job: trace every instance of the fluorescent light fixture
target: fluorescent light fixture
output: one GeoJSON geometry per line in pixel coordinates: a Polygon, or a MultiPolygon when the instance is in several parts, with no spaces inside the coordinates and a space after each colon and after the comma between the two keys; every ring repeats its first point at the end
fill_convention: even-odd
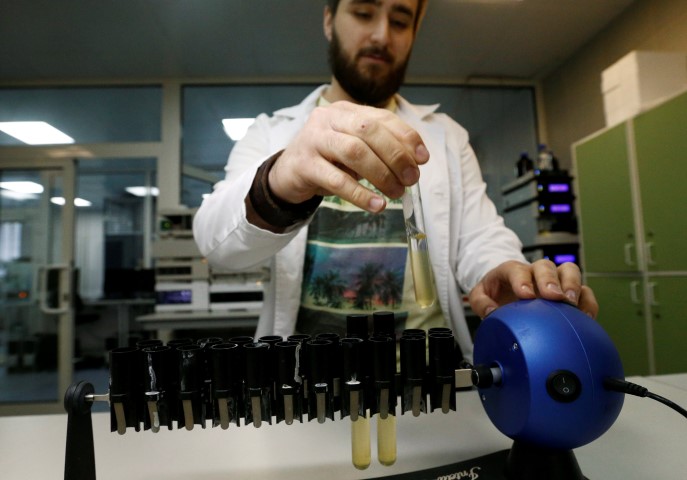
{"type": "MultiPolygon", "coordinates": [[[[74,205],[77,207],[88,207],[92,205],[92,202],[84,199],[78,198],[74,198],[74,205]]],[[[66,201],[64,197],[51,197],[50,201],[54,204],[61,206],[65,205],[66,201]]]]}
{"type": "Polygon", "coordinates": [[[34,200],[38,199],[39,195],[31,193],[23,193],[9,190],[1,189],[0,194],[1,197],[17,201],[34,200]]]}
{"type": "Polygon", "coordinates": [[[159,189],[156,187],[134,186],[130,187],[126,187],[125,190],[129,193],[135,196],[140,197],[151,196],[155,196],[155,197],[159,195],[159,189]]]}
{"type": "Polygon", "coordinates": [[[64,133],[46,122],[40,121],[23,121],[21,122],[0,122],[0,130],[13,137],[27,144],[34,145],[59,144],[70,144],[75,142],[74,139],[64,133]]]}
{"type": "Polygon", "coordinates": [[[36,182],[26,181],[8,181],[6,182],[0,182],[0,188],[11,191],[12,192],[24,194],[40,194],[44,191],[44,187],[36,182]]]}
{"type": "Polygon", "coordinates": [[[234,141],[238,141],[244,137],[248,129],[254,122],[254,118],[226,118],[222,120],[222,121],[226,134],[234,141]]]}

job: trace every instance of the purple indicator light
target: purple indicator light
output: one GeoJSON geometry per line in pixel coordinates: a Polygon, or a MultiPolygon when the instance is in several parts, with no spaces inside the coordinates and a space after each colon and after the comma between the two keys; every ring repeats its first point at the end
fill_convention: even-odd
{"type": "Polygon", "coordinates": [[[192,290],[177,290],[175,291],[161,291],[157,292],[157,303],[162,304],[190,304],[192,301],[192,290]]]}
{"type": "Polygon", "coordinates": [[[570,188],[570,185],[565,183],[553,183],[548,185],[548,192],[551,193],[565,193],[569,192],[570,188]]]}
{"type": "Polygon", "coordinates": [[[571,212],[571,205],[569,204],[551,204],[550,208],[550,212],[553,213],[567,213],[571,212]]]}
{"type": "Polygon", "coordinates": [[[554,259],[553,260],[556,265],[559,265],[563,263],[570,262],[576,262],[576,256],[572,254],[560,254],[558,255],[554,255],[554,259]]]}

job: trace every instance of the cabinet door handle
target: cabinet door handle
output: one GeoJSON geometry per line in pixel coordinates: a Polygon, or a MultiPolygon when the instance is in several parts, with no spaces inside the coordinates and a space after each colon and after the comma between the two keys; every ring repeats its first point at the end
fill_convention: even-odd
{"type": "Polygon", "coordinates": [[[61,282],[68,281],[69,275],[71,271],[69,265],[59,264],[40,266],[38,271],[39,283],[39,305],[42,312],[49,315],[60,315],[68,312],[70,308],[69,301],[63,295],[61,282]],[[52,271],[57,276],[58,282],[53,292],[56,296],[56,306],[50,305],[48,299],[49,293],[49,276],[52,271]]]}
{"type": "Polygon", "coordinates": [[[624,246],[624,260],[626,265],[630,266],[634,266],[635,262],[633,258],[632,252],[634,244],[632,243],[625,243],[624,246]]]}
{"type": "Polygon", "coordinates": [[[654,242],[646,242],[645,248],[646,252],[647,264],[652,266],[656,264],[655,260],[653,259],[654,247],[654,242]]]}
{"type": "Polygon", "coordinates": [[[660,305],[658,301],[656,299],[656,282],[649,282],[648,284],[648,288],[649,302],[651,306],[658,306],[660,305]]]}
{"type": "Polygon", "coordinates": [[[630,283],[630,296],[631,302],[635,304],[639,304],[640,302],[638,290],[639,286],[639,282],[637,281],[633,281],[631,282],[630,283]]]}

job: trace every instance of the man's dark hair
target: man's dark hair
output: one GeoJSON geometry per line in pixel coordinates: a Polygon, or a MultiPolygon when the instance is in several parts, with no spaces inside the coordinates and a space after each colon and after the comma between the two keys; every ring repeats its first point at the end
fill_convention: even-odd
{"type": "MultiPolygon", "coordinates": [[[[418,6],[416,14],[414,21],[414,30],[417,31],[418,25],[420,18],[420,13],[422,10],[423,6],[428,0],[418,0],[418,6]]],[[[331,11],[333,16],[335,16],[339,5],[341,0],[327,0],[327,3],[331,11]]]]}

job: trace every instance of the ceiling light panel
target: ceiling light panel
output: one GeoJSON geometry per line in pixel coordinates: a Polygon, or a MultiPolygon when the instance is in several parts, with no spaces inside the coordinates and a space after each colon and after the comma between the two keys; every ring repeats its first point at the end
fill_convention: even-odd
{"type": "Polygon", "coordinates": [[[19,122],[0,122],[0,130],[9,135],[27,144],[32,145],[70,144],[75,142],[73,138],[44,121],[23,121],[19,122]]]}
{"type": "Polygon", "coordinates": [[[11,191],[16,193],[27,194],[39,194],[44,191],[44,187],[36,182],[26,181],[7,181],[5,182],[0,182],[0,188],[11,191]]]}

